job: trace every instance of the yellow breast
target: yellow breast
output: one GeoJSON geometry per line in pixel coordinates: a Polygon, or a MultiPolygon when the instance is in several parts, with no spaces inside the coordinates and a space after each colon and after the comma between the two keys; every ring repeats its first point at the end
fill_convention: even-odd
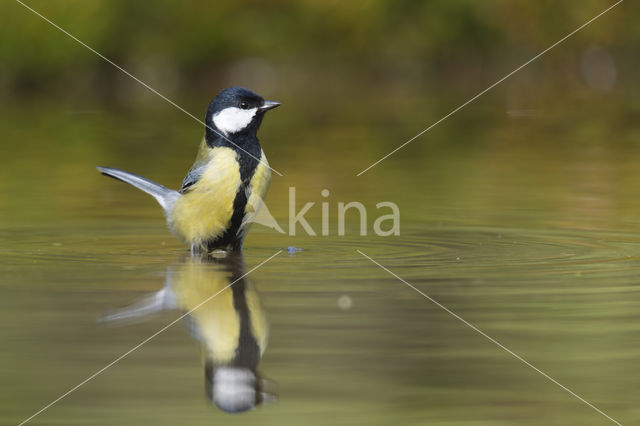
{"type": "Polygon", "coordinates": [[[243,234],[246,234],[251,223],[264,202],[264,198],[268,190],[271,179],[271,172],[264,152],[261,152],[260,161],[257,166],[250,182],[249,189],[247,196],[247,203],[245,207],[245,216],[239,232],[243,234]]]}
{"type": "Polygon", "coordinates": [[[236,194],[241,184],[239,165],[236,152],[230,148],[224,147],[217,147],[210,150],[207,154],[206,168],[200,179],[184,194],[177,200],[168,218],[169,225],[172,230],[180,239],[191,244],[200,245],[207,241],[221,236],[229,225],[233,212],[233,205],[236,194]]]}

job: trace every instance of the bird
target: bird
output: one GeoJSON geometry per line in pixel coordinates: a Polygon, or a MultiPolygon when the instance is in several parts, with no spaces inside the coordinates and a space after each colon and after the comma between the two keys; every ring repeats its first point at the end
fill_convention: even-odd
{"type": "Polygon", "coordinates": [[[169,229],[182,241],[189,244],[192,255],[210,253],[217,250],[240,252],[252,219],[262,205],[271,180],[271,170],[256,134],[266,112],[279,106],[279,102],[264,100],[261,96],[246,88],[234,86],[222,90],[209,104],[205,118],[205,133],[200,145],[196,160],[186,175],[179,190],[173,190],[139,175],[110,167],[96,167],[102,174],[125,182],[153,196],[163,208],[169,229]]]}

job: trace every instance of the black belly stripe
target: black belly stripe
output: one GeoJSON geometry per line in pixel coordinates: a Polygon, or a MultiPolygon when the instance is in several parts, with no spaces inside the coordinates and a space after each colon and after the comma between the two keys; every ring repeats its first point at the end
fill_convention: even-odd
{"type": "Polygon", "coordinates": [[[241,250],[243,240],[243,236],[238,233],[245,215],[245,210],[247,203],[247,191],[260,159],[262,155],[262,150],[258,142],[257,138],[253,137],[249,140],[248,138],[239,138],[233,141],[238,145],[234,146],[227,142],[222,144],[236,150],[237,159],[239,166],[241,180],[241,184],[234,199],[233,208],[233,213],[229,224],[224,233],[216,239],[207,243],[207,247],[208,251],[228,247],[235,251],[241,250]],[[243,150],[238,149],[239,145],[243,150]]]}

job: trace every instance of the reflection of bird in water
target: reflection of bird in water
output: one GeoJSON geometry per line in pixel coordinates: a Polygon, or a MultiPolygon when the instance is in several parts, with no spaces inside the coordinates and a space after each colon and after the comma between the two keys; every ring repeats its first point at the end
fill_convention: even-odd
{"type": "Polygon", "coordinates": [[[252,284],[244,277],[245,271],[243,258],[239,255],[230,255],[219,260],[209,257],[188,259],[168,269],[166,285],[163,289],[126,308],[113,312],[106,317],[106,321],[119,321],[137,318],[159,311],[178,308],[188,314],[185,319],[192,335],[202,342],[202,352],[205,368],[206,393],[210,400],[223,410],[229,412],[244,412],[273,397],[264,390],[266,382],[257,375],[256,369],[267,344],[268,325],[256,291],[252,284]]]}

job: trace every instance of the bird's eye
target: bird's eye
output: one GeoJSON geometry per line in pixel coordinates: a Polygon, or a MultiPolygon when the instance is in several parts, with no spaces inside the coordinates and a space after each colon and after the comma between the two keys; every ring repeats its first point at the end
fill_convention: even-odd
{"type": "Polygon", "coordinates": [[[241,102],[239,105],[240,108],[245,110],[250,108],[249,107],[249,106],[247,102],[241,102]]]}

